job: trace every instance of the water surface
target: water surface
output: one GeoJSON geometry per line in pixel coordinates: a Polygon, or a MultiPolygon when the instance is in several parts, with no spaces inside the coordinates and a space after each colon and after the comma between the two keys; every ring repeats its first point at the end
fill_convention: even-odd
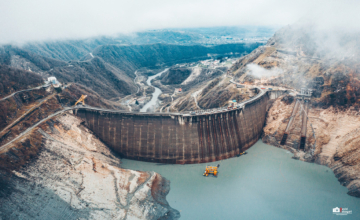
{"type": "MultiPolygon", "coordinates": [[[[159,95],[163,92],[158,88],[154,86],[155,90],[152,95],[152,97],[150,101],[144,105],[144,107],[140,109],[140,112],[148,112],[146,111],[150,108],[153,112],[156,108],[156,107],[159,95]]],[[[147,81],[145,82],[150,86],[152,86],[151,81],[155,78],[159,76],[162,76],[160,75],[169,69],[166,69],[152,76],[148,77],[147,81]]]]}
{"type": "Polygon", "coordinates": [[[258,141],[255,145],[250,148],[247,155],[207,164],[216,165],[220,163],[219,174],[217,178],[211,176],[207,177],[202,176],[206,164],[176,165],[167,165],[122,159],[122,166],[126,168],[144,171],[156,171],[171,181],[171,190],[166,199],[172,207],[180,211],[182,219],[196,220],[207,219],[297,219],[360,219],[360,199],[347,195],[347,188],[340,185],[331,169],[327,167],[311,163],[304,162],[291,159],[292,155],[288,151],[271,146],[258,141]],[[346,216],[337,216],[332,213],[334,207],[348,208],[353,214],[346,216]]]}

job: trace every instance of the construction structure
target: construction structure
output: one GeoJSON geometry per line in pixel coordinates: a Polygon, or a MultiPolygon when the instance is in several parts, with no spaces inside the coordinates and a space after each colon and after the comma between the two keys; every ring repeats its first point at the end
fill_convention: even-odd
{"type": "Polygon", "coordinates": [[[83,106],[84,104],[85,106],[85,98],[88,96],[86,95],[81,95],[81,97],[79,99],[74,105],[75,106],[79,103],[81,102],[83,106]]]}
{"type": "Polygon", "coordinates": [[[47,82],[54,85],[59,83],[56,78],[57,77],[52,76],[50,78],[49,76],[47,82]]]}
{"type": "Polygon", "coordinates": [[[237,101],[236,100],[232,100],[230,101],[229,102],[228,108],[229,110],[232,109],[237,106],[237,101]]]}
{"type": "Polygon", "coordinates": [[[218,173],[218,167],[220,166],[218,163],[218,166],[206,166],[205,171],[203,175],[207,177],[209,174],[213,174],[216,178],[218,173]]]}
{"type": "Polygon", "coordinates": [[[293,109],[286,128],[281,141],[279,145],[285,145],[290,132],[290,130],[294,123],[294,120],[298,112],[300,111],[301,117],[301,123],[300,142],[299,149],[301,150],[305,150],[306,137],[307,129],[308,109],[310,100],[312,95],[312,91],[311,89],[301,88],[301,89],[300,93],[296,95],[296,102],[293,109]]]}
{"type": "Polygon", "coordinates": [[[191,115],[191,112],[167,113],[161,112],[153,113],[131,112],[101,109],[86,106],[77,108],[73,113],[83,120],[84,124],[91,130],[106,144],[121,155],[126,158],[151,162],[186,164],[211,162],[237,156],[257,142],[261,135],[266,118],[266,112],[270,106],[268,100],[275,99],[288,91],[276,91],[272,91],[260,91],[260,93],[251,99],[238,103],[238,107],[230,110],[226,108],[217,111],[203,112],[199,112],[191,115]]]}

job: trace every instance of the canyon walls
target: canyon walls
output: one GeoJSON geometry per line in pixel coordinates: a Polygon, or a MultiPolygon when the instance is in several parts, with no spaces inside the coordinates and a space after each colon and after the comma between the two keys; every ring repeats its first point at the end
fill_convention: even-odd
{"type": "Polygon", "coordinates": [[[268,91],[246,102],[245,106],[234,110],[217,112],[209,114],[194,115],[178,113],[136,113],[82,108],[74,110],[75,114],[84,120],[85,125],[89,128],[106,144],[124,157],[132,159],[152,162],[185,164],[192,163],[202,163],[224,159],[235,156],[244,151],[254,144],[260,137],[265,121],[266,113],[268,106],[268,100],[276,97],[284,92],[272,91],[268,91]]]}

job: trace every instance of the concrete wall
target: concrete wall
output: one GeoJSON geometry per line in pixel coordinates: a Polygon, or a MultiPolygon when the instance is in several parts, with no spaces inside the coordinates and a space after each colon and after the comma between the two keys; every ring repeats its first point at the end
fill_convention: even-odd
{"type": "Polygon", "coordinates": [[[168,163],[201,163],[223,159],[235,156],[244,151],[254,144],[260,137],[265,121],[268,100],[275,91],[268,92],[246,104],[244,108],[230,111],[205,115],[146,113],[117,112],[88,109],[77,109],[76,114],[84,120],[86,125],[105,143],[123,156],[127,158],[145,161],[168,163]]]}

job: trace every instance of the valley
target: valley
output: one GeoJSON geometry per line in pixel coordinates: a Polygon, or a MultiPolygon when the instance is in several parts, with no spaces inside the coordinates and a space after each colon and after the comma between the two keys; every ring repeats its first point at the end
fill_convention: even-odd
{"type": "MultiPolygon", "coordinates": [[[[302,219],[313,217],[331,219],[331,207],[337,200],[354,210],[359,209],[360,185],[359,116],[360,90],[358,62],[352,55],[343,54],[342,59],[317,45],[301,27],[295,25],[278,30],[265,44],[266,34],[246,40],[238,35],[218,37],[206,28],[191,32],[168,31],[142,32],[135,37],[123,36],[88,40],[35,43],[20,46],[8,45],[0,46],[0,159],[0,219],[76,219],[168,219],[235,218],[240,216],[232,211],[238,208],[251,210],[243,215],[249,219],[255,211],[261,219],[271,212],[275,219],[288,219],[295,216],[302,219]],[[202,178],[203,166],[221,164],[219,178],[202,178]],[[55,77],[61,83],[49,83],[48,77],[55,77]],[[86,96],[85,103],[75,105],[81,96],[86,96]],[[298,206],[306,207],[307,213],[299,212],[298,206]],[[286,207],[289,212],[282,212],[279,207],[286,207]],[[205,207],[211,207],[212,211],[207,213],[205,207]],[[312,207],[315,202],[320,212],[312,207]],[[220,208],[227,211],[222,214],[220,208]],[[196,198],[188,198],[196,194],[196,198]]],[[[357,219],[360,214],[354,212],[349,219],[357,219]]]]}
{"type": "MultiPolygon", "coordinates": [[[[194,97],[195,92],[200,99],[202,99],[199,93],[207,86],[207,91],[210,86],[213,88],[215,82],[220,84],[219,88],[225,89],[227,86],[231,85],[225,77],[226,72],[231,65],[237,59],[225,57],[220,60],[207,60],[189,63],[176,64],[166,69],[153,70],[149,69],[136,70],[136,77],[134,82],[139,86],[136,94],[128,96],[122,100],[123,105],[127,105],[131,107],[131,111],[137,112],[139,108],[143,108],[139,111],[146,111],[147,107],[153,106],[152,112],[158,111],[163,112],[181,112],[202,109],[196,103],[197,97],[194,97]],[[223,85],[219,82],[220,78],[228,82],[223,85]],[[213,84],[208,87],[208,83],[213,84]],[[180,108],[176,107],[180,105],[180,108]]],[[[255,95],[254,91],[244,89],[233,89],[235,94],[242,90],[247,95],[238,99],[239,102],[255,95]]],[[[220,105],[206,106],[202,108],[212,108],[223,107],[228,103],[224,102],[220,105]]]]}
{"type": "MultiPolygon", "coordinates": [[[[132,111],[138,112],[152,97],[153,88],[145,82],[153,77],[157,81],[157,73],[192,65],[189,69],[202,72],[200,76],[209,75],[205,79],[197,78],[197,82],[188,79],[187,84],[205,85],[209,79],[213,79],[223,73],[212,66],[213,70],[202,70],[207,66],[197,67],[193,64],[199,60],[227,56],[233,57],[249,52],[260,44],[235,44],[211,47],[196,46],[151,45],[128,47],[105,46],[92,52],[90,57],[84,57],[82,61],[74,61],[66,62],[46,57],[12,46],[1,47],[0,54],[4,72],[12,77],[5,85],[17,85],[11,89],[3,90],[1,103],[2,107],[1,156],[0,172],[1,182],[0,199],[2,204],[6,204],[0,212],[1,217],[35,219],[47,219],[50,212],[55,219],[75,219],[102,218],[109,219],[117,216],[123,219],[129,218],[142,219],[177,219],[180,215],[178,211],[170,207],[166,200],[169,189],[169,181],[154,172],[141,172],[121,169],[121,154],[108,147],[98,135],[84,126],[84,122],[77,114],[78,109],[72,106],[81,95],[86,95],[86,106],[93,110],[97,108],[120,112],[132,111]],[[44,80],[53,75],[61,84],[61,86],[48,84],[45,87],[44,80]],[[21,77],[25,79],[31,77],[37,80],[27,82],[22,86],[18,86],[21,77]],[[106,200],[100,199],[105,189],[111,197],[106,200]],[[31,200],[36,200],[30,209],[25,208],[31,200]],[[115,55],[109,57],[109,49],[113,50],[115,55]],[[180,61],[184,66],[174,65],[180,61]],[[107,188],[109,184],[113,185],[113,189],[107,188]],[[91,165],[83,170],[83,165],[91,165]],[[137,100],[139,105],[131,102],[137,100]],[[100,189],[100,184],[106,188],[100,189]],[[32,187],[30,192],[28,187],[32,187]]],[[[165,83],[160,87],[164,91],[173,90],[174,85],[169,86],[165,83]]],[[[170,83],[174,76],[172,72],[167,74],[170,83]]],[[[158,111],[158,106],[152,111],[158,111]]],[[[184,77],[179,83],[188,78],[184,77]]],[[[5,80],[7,75],[2,75],[5,80]]]]}

